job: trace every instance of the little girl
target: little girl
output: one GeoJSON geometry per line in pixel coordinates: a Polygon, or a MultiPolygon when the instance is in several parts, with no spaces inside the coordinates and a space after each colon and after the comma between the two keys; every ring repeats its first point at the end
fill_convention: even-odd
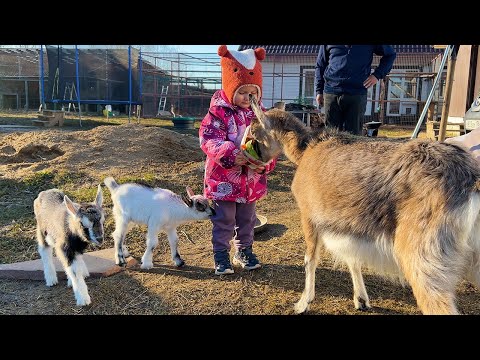
{"type": "Polygon", "coordinates": [[[253,95],[260,102],[262,91],[262,71],[260,61],[265,58],[265,49],[261,48],[240,51],[228,50],[224,44],[218,48],[218,53],[221,57],[222,77],[222,89],[215,92],[211,100],[209,111],[202,121],[199,132],[200,146],[207,156],[205,161],[204,194],[207,198],[214,200],[215,215],[211,216],[213,226],[212,235],[215,269],[217,275],[234,274],[229,255],[232,237],[236,251],[232,262],[248,270],[258,269],[261,265],[252,249],[256,219],[255,202],[267,194],[267,175],[275,168],[276,158],[263,166],[247,166],[247,159],[240,148],[242,138],[254,115],[250,105],[249,94],[253,95]]]}

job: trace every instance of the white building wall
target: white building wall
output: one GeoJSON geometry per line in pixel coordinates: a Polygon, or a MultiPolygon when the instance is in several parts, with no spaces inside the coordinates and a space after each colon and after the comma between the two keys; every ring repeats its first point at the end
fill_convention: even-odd
{"type": "Polygon", "coordinates": [[[263,72],[263,95],[262,99],[264,104],[267,108],[273,106],[274,102],[283,101],[288,103],[297,101],[300,94],[301,76],[301,67],[304,66],[314,67],[317,56],[291,56],[271,56],[268,62],[267,58],[262,64],[263,72]]]}

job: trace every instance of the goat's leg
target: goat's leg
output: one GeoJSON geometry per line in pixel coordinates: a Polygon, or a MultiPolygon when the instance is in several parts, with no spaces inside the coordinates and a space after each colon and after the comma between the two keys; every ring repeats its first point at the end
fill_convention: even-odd
{"type": "Polygon", "coordinates": [[[91,303],[90,296],[88,293],[87,285],[83,276],[79,276],[78,271],[78,264],[76,259],[73,259],[72,263],[69,266],[67,257],[63,250],[57,248],[56,251],[58,259],[62,263],[65,273],[70,280],[72,285],[73,292],[77,301],[77,305],[80,306],[88,305],[91,303]]]}
{"type": "Polygon", "coordinates": [[[77,258],[74,258],[71,264],[68,264],[68,260],[65,254],[62,249],[56,249],[57,256],[64,268],[67,277],[71,280],[71,284],[73,289],[77,305],[78,306],[90,305],[91,301],[86,283],[78,264],[77,258]]]}
{"type": "Polygon", "coordinates": [[[149,269],[153,267],[153,252],[155,249],[158,243],[158,231],[153,229],[150,225],[147,230],[146,243],[146,249],[144,255],[143,254],[141,261],[142,259],[141,269],[149,269]]]}
{"type": "MultiPolygon", "coordinates": [[[[406,239],[401,239],[397,236],[394,249],[401,268],[406,279],[410,284],[418,306],[422,313],[426,315],[434,315],[459,314],[455,302],[455,290],[460,278],[458,274],[459,269],[455,269],[454,262],[448,256],[456,257],[459,256],[455,249],[443,249],[442,254],[440,254],[433,248],[424,249],[409,238],[409,244],[415,243],[416,246],[402,246],[397,244],[407,243],[406,239]]],[[[432,243],[436,240],[421,239],[424,244],[432,243]]],[[[445,244],[449,241],[444,240],[445,244]]]]}
{"type": "Polygon", "coordinates": [[[351,262],[346,262],[350,272],[353,284],[354,294],[353,300],[354,300],[355,309],[364,311],[370,308],[369,298],[365,286],[361,270],[361,264],[352,260],[351,262]]]}
{"type": "Polygon", "coordinates": [[[43,264],[44,272],[44,276],[47,286],[53,286],[58,284],[58,279],[53,260],[53,249],[46,241],[39,227],[37,225],[37,232],[38,250],[43,264]]]}
{"type": "Polygon", "coordinates": [[[115,220],[116,226],[112,236],[114,240],[114,245],[115,253],[114,255],[116,264],[122,266],[127,264],[125,257],[129,255],[124,253],[125,248],[124,243],[125,239],[128,229],[128,221],[125,221],[121,215],[115,215],[115,220]]]}
{"type": "Polygon", "coordinates": [[[77,265],[78,263],[77,267],[80,271],[80,274],[85,278],[89,277],[90,275],[87,267],[84,260],[83,255],[77,255],[76,257],[77,265]]]}
{"type": "Polygon", "coordinates": [[[319,234],[314,229],[309,219],[302,216],[302,227],[306,243],[306,250],[304,262],[305,264],[305,287],[301,297],[294,307],[294,311],[298,314],[307,311],[309,304],[313,301],[315,294],[315,274],[316,268],[320,259],[320,255],[322,247],[319,234]]]}
{"type": "Polygon", "coordinates": [[[467,280],[469,281],[478,288],[480,289],[480,254],[476,253],[474,253],[470,263],[470,265],[467,270],[466,279],[467,280]]]}
{"type": "MultiPolygon", "coordinates": [[[[75,257],[77,264],[77,272],[76,270],[77,276],[81,276],[84,278],[88,277],[90,275],[83,258],[83,255],[80,255],[80,254],[75,257]]],[[[70,277],[68,277],[67,286],[70,287],[72,286],[72,281],[70,277]]]]}
{"type": "Polygon", "coordinates": [[[176,228],[167,228],[166,231],[170,247],[171,255],[172,259],[177,267],[182,267],[185,263],[178,252],[178,237],[177,233],[176,228]]]}

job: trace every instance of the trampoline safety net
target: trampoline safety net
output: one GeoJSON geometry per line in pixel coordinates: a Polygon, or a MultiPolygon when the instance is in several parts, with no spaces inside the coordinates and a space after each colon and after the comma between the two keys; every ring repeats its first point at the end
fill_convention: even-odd
{"type": "Polygon", "coordinates": [[[47,46],[46,51],[48,62],[48,82],[45,86],[45,103],[60,103],[77,102],[78,98],[82,104],[141,104],[141,93],[140,89],[141,77],[139,66],[140,60],[140,51],[131,47],[129,62],[129,49],[78,49],[78,82],[77,78],[77,57],[75,48],[65,48],[61,46],[47,46]]]}

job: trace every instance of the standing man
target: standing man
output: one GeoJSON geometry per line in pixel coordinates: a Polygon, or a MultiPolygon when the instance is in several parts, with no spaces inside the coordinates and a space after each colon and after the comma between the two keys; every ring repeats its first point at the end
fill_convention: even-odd
{"type": "Polygon", "coordinates": [[[340,131],[348,131],[357,135],[361,135],[364,114],[366,109],[367,97],[367,89],[386,76],[392,68],[396,55],[392,46],[388,45],[321,45],[315,68],[315,76],[316,98],[318,105],[325,107],[325,118],[327,126],[337,127],[340,131]],[[371,73],[371,66],[374,54],[381,56],[380,63],[373,73],[371,73]]]}

